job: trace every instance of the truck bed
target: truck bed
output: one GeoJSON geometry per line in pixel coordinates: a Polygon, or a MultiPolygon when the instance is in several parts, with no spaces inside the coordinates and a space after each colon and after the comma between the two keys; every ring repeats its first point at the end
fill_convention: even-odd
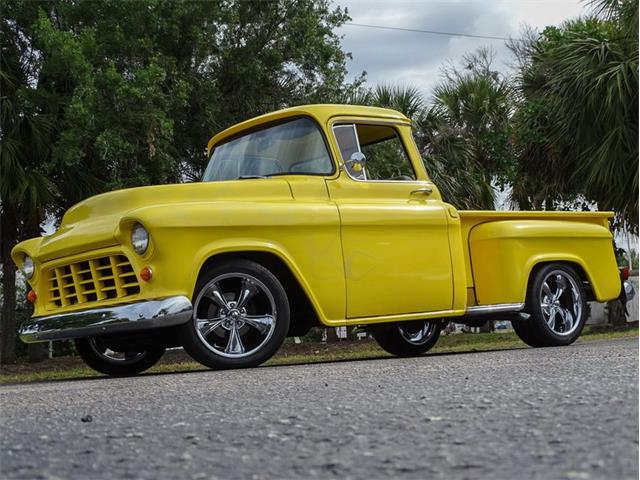
{"type": "Polygon", "coordinates": [[[520,279],[528,277],[532,268],[538,263],[557,260],[561,258],[574,260],[576,269],[588,281],[599,277],[604,280],[592,285],[594,298],[601,301],[616,297],[619,280],[610,277],[617,271],[612,245],[612,235],[609,229],[609,219],[614,216],[613,212],[520,211],[477,211],[463,210],[459,212],[466,276],[468,305],[492,304],[498,302],[492,292],[502,292],[507,301],[522,302],[527,288],[520,279]]]}

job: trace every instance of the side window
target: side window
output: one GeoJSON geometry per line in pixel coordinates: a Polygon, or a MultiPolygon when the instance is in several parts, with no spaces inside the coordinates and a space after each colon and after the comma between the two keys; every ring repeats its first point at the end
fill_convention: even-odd
{"type": "Polygon", "coordinates": [[[349,175],[358,180],[376,180],[409,181],[415,180],[415,174],[401,140],[395,128],[388,126],[360,124],[334,125],[334,134],[340,150],[349,175]]]}

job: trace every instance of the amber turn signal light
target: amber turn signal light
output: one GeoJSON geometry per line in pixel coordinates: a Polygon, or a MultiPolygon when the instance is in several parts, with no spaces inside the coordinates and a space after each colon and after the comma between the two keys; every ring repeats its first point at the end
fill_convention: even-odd
{"type": "Polygon", "coordinates": [[[140,272],[140,277],[143,281],[148,282],[149,282],[152,277],[152,270],[149,266],[144,266],[140,272]]]}
{"type": "Polygon", "coordinates": [[[37,296],[36,292],[34,290],[30,290],[27,294],[27,300],[31,303],[35,303],[37,296]]]}

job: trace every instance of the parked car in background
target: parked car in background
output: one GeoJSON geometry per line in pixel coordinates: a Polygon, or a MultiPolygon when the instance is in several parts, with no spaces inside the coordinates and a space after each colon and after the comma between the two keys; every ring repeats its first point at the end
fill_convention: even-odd
{"type": "Polygon", "coordinates": [[[192,357],[210,368],[250,367],[263,363],[278,350],[286,336],[303,336],[312,326],[366,326],[384,350],[399,356],[423,354],[436,343],[444,322],[451,319],[477,327],[487,320],[509,320],[523,341],[535,347],[569,345],[583,330],[588,299],[602,302],[618,298],[622,289],[608,223],[612,212],[524,212],[460,211],[442,200],[438,188],[429,177],[413,139],[410,120],[398,112],[378,108],[338,105],[309,105],[278,111],[240,123],[213,137],[207,146],[211,158],[200,183],[143,187],[110,192],[87,199],[67,211],[56,234],[21,242],[11,253],[32,286],[28,296],[35,306],[34,316],[21,326],[20,334],[25,343],[74,338],[79,353],[90,367],[110,375],[132,374],[150,368],[168,347],[182,345],[192,357]]]}

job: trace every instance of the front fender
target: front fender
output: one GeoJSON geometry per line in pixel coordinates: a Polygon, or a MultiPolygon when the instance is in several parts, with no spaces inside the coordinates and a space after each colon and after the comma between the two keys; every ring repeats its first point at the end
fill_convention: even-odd
{"type": "Polygon", "coordinates": [[[267,252],[277,256],[287,265],[307,295],[322,322],[328,325],[345,319],[346,295],[337,209],[330,203],[309,205],[294,203],[215,202],[189,204],[180,209],[157,206],[136,210],[121,219],[119,230],[124,241],[131,222],[141,222],[150,233],[153,252],[146,260],[155,272],[152,280],[163,295],[184,295],[191,298],[201,267],[214,255],[236,252],[267,252]]]}
{"type": "Polygon", "coordinates": [[[276,242],[258,239],[242,238],[232,238],[230,239],[223,239],[204,245],[196,254],[191,276],[192,280],[192,292],[195,288],[195,283],[205,263],[209,260],[219,255],[233,253],[241,254],[244,252],[260,252],[269,253],[279,258],[289,269],[303,290],[307,295],[313,307],[322,323],[327,324],[331,323],[319,300],[314,293],[313,289],[298,264],[284,246],[276,242]]]}
{"type": "Polygon", "coordinates": [[[568,262],[577,266],[581,269],[591,286],[595,299],[601,302],[616,299],[620,291],[620,283],[615,256],[612,246],[612,235],[606,227],[592,223],[558,220],[506,220],[482,223],[471,230],[469,237],[469,247],[476,294],[479,304],[519,303],[525,301],[527,286],[532,271],[539,263],[556,262],[568,262]]]}

